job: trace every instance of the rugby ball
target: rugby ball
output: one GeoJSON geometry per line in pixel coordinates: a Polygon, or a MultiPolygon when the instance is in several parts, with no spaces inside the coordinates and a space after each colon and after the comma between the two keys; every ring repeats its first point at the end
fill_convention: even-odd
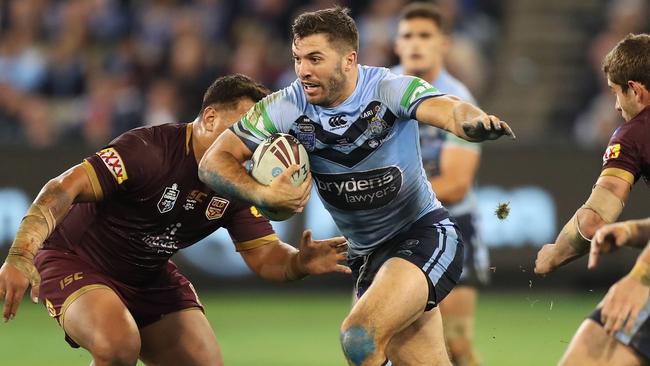
{"type": "MultiPolygon", "coordinates": [[[[310,169],[308,156],[306,150],[296,138],[288,134],[280,133],[272,135],[259,144],[253,154],[251,161],[250,174],[259,184],[268,185],[273,181],[273,179],[281,174],[292,165],[296,164],[300,166],[300,170],[292,175],[291,180],[296,187],[304,182],[310,169]]],[[[277,221],[282,221],[292,217],[294,213],[290,211],[274,209],[269,207],[263,208],[258,207],[258,211],[265,217],[270,220],[277,221]]]]}

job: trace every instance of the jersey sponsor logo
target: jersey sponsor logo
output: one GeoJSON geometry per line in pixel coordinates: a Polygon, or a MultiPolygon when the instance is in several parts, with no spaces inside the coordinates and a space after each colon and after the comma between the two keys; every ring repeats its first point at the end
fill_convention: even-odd
{"type": "Polygon", "coordinates": [[[116,180],[118,184],[121,184],[128,179],[128,176],[123,161],[115,148],[110,147],[101,150],[96,153],[100,158],[105,165],[116,180]]]}
{"type": "Polygon", "coordinates": [[[620,154],[621,148],[620,144],[616,144],[608,146],[603,156],[603,163],[605,163],[609,160],[618,158],[620,154]]]}
{"type": "Polygon", "coordinates": [[[411,82],[407,88],[403,96],[400,104],[403,108],[408,109],[419,98],[426,93],[434,93],[438,91],[432,85],[425,81],[419,78],[414,78],[411,82]]]}
{"type": "Polygon", "coordinates": [[[213,220],[221,218],[224,214],[230,202],[226,199],[218,197],[212,197],[212,198],[205,211],[205,215],[208,220],[213,220]]]}
{"type": "Polygon", "coordinates": [[[348,121],[344,119],[345,118],[341,115],[337,115],[330,118],[328,122],[329,125],[333,130],[338,129],[345,127],[348,123],[348,121]]]}
{"type": "Polygon", "coordinates": [[[390,166],[390,167],[361,172],[337,174],[327,174],[313,173],[316,185],[323,200],[334,207],[345,210],[364,210],[380,208],[390,203],[398,194],[401,189],[403,180],[401,171],[398,167],[390,166]]]}
{"type": "Polygon", "coordinates": [[[157,206],[160,213],[164,213],[168,212],[172,210],[178,197],[180,193],[178,186],[175,182],[171,187],[166,187],[159,201],[157,206]]]}

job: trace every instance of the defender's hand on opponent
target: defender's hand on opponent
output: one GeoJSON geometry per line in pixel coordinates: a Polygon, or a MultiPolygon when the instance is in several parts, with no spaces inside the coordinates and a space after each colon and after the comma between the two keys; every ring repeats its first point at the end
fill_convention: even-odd
{"type": "Polygon", "coordinates": [[[284,210],[289,210],[292,212],[302,212],[306,204],[310,197],[312,181],[310,171],[304,182],[297,186],[292,183],[292,176],[300,174],[300,165],[294,164],[287,169],[273,180],[269,186],[266,186],[262,192],[262,207],[266,207],[284,210]]]}
{"type": "Polygon", "coordinates": [[[628,274],[611,287],[602,302],[601,317],[606,332],[612,336],[624,326],[627,333],[631,333],[639,313],[646,303],[650,294],[650,287],[644,285],[639,279],[628,274]]]}
{"type": "Polygon", "coordinates": [[[16,315],[21,301],[28,286],[31,284],[31,297],[33,302],[37,304],[39,291],[40,277],[35,267],[31,264],[32,271],[26,273],[12,264],[5,262],[0,269],[0,299],[4,300],[3,317],[4,321],[12,320],[16,315]]]}
{"type": "Polygon", "coordinates": [[[629,245],[632,238],[632,234],[628,224],[621,222],[606,225],[597,230],[592,240],[591,244],[588,264],[588,268],[590,269],[594,268],[597,264],[600,253],[608,253],[614,251],[623,246],[629,245]]]}
{"type": "Polygon", "coordinates": [[[347,254],[347,240],[342,236],[321,240],[313,240],[311,230],[304,230],[299,247],[298,262],[301,271],[306,274],[314,275],[335,272],[350,274],[351,272],[350,268],[338,263],[346,261],[347,254]]]}
{"type": "Polygon", "coordinates": [[[497,117],[492,115],[485,115],[472,120],[474,121],[464,122],[462,125],[464,133],[470,138],[476,141],[493,140],[497,139],[503,136],[508,136],[513,139],[516,138],[515,134],[506,122],[502,121],[497,117]]]}

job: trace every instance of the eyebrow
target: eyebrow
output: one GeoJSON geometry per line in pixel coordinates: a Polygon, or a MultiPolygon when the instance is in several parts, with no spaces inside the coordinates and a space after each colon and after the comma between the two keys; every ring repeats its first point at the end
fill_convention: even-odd
{"type": "MultiPolygon", "coordinates": [[[[326,55],[323,52],[319,51],[313,51],[304,56],[305,57],[315,56],[317,55],[322,56],[326,55]]],[[[294,52],[292,52],[293,56],[296,57],[297,57],[296,53],[294,52]]]]}

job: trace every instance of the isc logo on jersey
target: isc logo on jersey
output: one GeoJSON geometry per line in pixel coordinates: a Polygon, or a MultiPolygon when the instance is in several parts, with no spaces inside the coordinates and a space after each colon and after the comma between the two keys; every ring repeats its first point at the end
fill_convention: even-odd
{"type": "MultiPolygon", "coordinates": [[[[252,155],[251,176],[264,185],[269,185],[275,177],[279,176],[283,172],[292,165],[296,164],[300,166],[300,170],[291,177],[292,183],[297,186],[304,182],[310,169],[308,156],[305,149],[296,138],[287,134],[279,133],[270,136],[259,145],[252,155]]],[[[258,211],[268,219],[276,221],[283,221],[293,216],[293,212],[282,211],[269,208],[262,208],[258,207],[258,211]]]]}

